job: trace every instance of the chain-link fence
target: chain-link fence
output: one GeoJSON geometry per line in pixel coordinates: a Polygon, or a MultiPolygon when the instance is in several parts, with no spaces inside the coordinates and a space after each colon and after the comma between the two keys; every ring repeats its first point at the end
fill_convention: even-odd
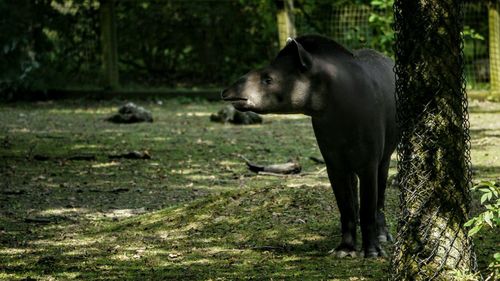
{"type": "Polygon", "coordinates": [[[490,66],[488,44],[489,39],[488,24],[488,4],[485,2],[470,2],[464,4],[463,8],[464,20],[464,28],[463,32],[464,40],[464,55],[465,71],[468,88],[477,89],[487,89],[490,78],[489,66],[490,66]]]}
{"type": "MultiPolygon", "coordinates": [[[[316,10],[307,11],[300,5],[296,10],[295,18],[298,34],[315,33],[320,33],[330,37],[349,48],[353,49],[362,48],[373,48],[393,56],[393,39],[392,24],[384,21],[384,14],[388,22],[392,17],[392,8],[384,11],[377,8],[365,5],[337,5],[331,3],[327,5],[319,5],[316,10]]],[[[464,39],[465,71],[468,89],[481,90],[488,90],[490,75],[489,71],[488,34],[488,1],[469,1],[463,3],[464,23],[463,37],[464,39]]]]}
{"type": "MultiPolygon", "coordinates": [[[[251,69],[262,66],[278,52],[278,28],[276,20],[277,6],[274,0],[199,0],[191,1],[169,0],[115,0],[118,59],[121,86],[142,88],[155,87],[175,88],[182,87],[218,88],[251,69]]],[[[14,34],[4,33],[5,42],[1,42],[4,53],[15,56],[20,47],[32,60],[32,67],[25,67],[18,75],[30,76],[31,84],[38,88],[100,88],[103,82],[99,0],[54,1],[50,0],[10,0],[0,4],[0,9],[4,6],[7,17],[0,22],[2,30],[16,30],[14,34]],[[14,29],[10,26],[13,22],[24,27],[22,31],[14,29]]],[[[344,1],[329,1],[319,0],[301,1],[295,0],[293,12],[297,34],[320,33],[332,38],[352,49],[370,47],[392,55],[393,32],[391,23],[392,7],[344,4],[337,4],[344,1]]],[[[487,89],[489,82],[488,36],[487,4],[480,1],[464,3],[465,21],[465,70],[469,89],[487,89]]],[[[3,64],[3,74],[18,67],[14,58],[11,63],[3,64]]]]}
{"type": "Polygon", "coordinates": [[[298,34],[319,33],[329,37],[335,40],[348,48],[353,49],[368,47],[368,42],[370,42],[373,34],[369,19],[373,11],[368,5],[345,5],[339,6],[331,4],[331,5],[320,6],[318,10],[306,11],[303,7],[299,7],[296,12],[295,18],[298,34]]]}

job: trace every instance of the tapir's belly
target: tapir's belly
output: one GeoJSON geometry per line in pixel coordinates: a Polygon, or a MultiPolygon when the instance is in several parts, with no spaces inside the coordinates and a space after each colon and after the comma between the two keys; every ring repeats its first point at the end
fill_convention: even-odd
{"type": "Polygon", "coordinates": [[[332,120],[315,120],[313,117],[313,127],[320,150],[326,163],[333,168],[337,170],[344,170],[356,171],[370,164],[376,164],[390,156],[394,148],[387,146],[392,146],[391,141],[387,140],[386,129],[392,124],[387,124],[381,120],[373,120],[361,122],[365,120],[359,120],[345,124],[339,124],[332,120]]]}

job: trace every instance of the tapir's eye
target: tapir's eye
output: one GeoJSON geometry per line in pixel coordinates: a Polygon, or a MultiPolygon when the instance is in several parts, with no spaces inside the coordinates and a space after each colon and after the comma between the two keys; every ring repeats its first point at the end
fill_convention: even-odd
{"type": "Polygon", "coordinates": [[[270,76],[266,75],[262,77],[261,82],[265,85],[270,85],[273,81],[273,80],[270,76]]]}

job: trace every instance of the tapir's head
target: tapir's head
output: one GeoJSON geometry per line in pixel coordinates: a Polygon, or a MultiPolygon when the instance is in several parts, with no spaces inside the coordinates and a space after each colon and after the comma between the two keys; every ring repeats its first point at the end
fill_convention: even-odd
{"type": "Polygon", "coordinates": [[[221,96],[223,100],[231,102],[236,109],[242,111],[251,111],[259,113],[304,113],[306,105],[310,100],[310,77],[311,71],[314,65],[313,56],[307,51],[303,47],[300,43],[293,39],[289,39],[287,45],[278,55],[270,65],[262,69],[252,71],[240,78],[228,88],[222,91],[221,96]]]}

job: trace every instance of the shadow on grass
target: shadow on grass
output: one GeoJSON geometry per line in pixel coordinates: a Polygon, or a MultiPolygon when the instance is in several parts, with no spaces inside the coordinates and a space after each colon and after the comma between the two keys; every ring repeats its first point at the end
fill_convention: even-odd
{"type": "MultiPolygon", "coordinates": [[[[81,105],[77,104],[27,104],[0,109],[0,117],[4,122],[0,128],[0,170],[2,178],[0,200],[0,279],[71,280],[260,280],[264,279],[309,280],[386,280],[387,260],[367,260],[360,258],[337,259],[327,253],[339,243],[338,211],[325,175],[319,176],[319,167],[306,160],[310,155],[319,155],[309,120],[304,118],[269,117],[264,125],[240,127],[209,123],[207,114],[218,110],[219,104],[183,105],[169,102],[152,108],[157,118],[154,123],[119,126],[101,121],[116,107],[115,103],[81,105]],[[237,158],[240,153],[258,162],[271,163],[301,156],[304,171],[310,176],[288,178],[256,177],[246,171],[245,164],[237,158]],[[39,153],[57,157],[81,152],[97,154],[97,161],[30,161],[30,154],[39,153]],[[110,161],[105,154],[147,149],[154,158],[147,161],[110,161]]],[[[394,232],[398,193],[396,189],[387,189],[388,218],[394,232]]],[[[499,167],[479,163],[475,165],[478,177],[499,174],[499,167]]],[[[493,234],[486,237],[480,248],[483,266],[491,252],[493,234]]],[[[489,136],[488,130],[472,130],[473,138],[489,136]]]]}
{"type": "Polygon", "coordinates": [[[277,186],[278,187],[224,193],[195,201],[182,207],[175,207],[88,229],[73,237],[53,237],[28,241],[26,245],[32,258],[25,258],[22,265],[16,264],[17,253],[8,254],[8,248],[2,253],[3,271],[11,277],[32,275],[40,277],[73,278],[84,280],[204,280],[215,278],[232,280],[269,279],[318,280],[328,278],[342,280],[353,278],[360,280],[383,280],[387,260],[367,260],[360,258],[339,259],[327,253],[340,241],[336,233],[338,217],[331,190],[324,186],[301,186],[297,187],[277,186]]]}
{"type": "Polygon", "coordinates": [[[487,178],[500,180],[500,166],[488,166],[478,165],[474,165],[472,166],[473,172],[473,176],[476,177],[481,174],[481,178],[487,178]]]}

